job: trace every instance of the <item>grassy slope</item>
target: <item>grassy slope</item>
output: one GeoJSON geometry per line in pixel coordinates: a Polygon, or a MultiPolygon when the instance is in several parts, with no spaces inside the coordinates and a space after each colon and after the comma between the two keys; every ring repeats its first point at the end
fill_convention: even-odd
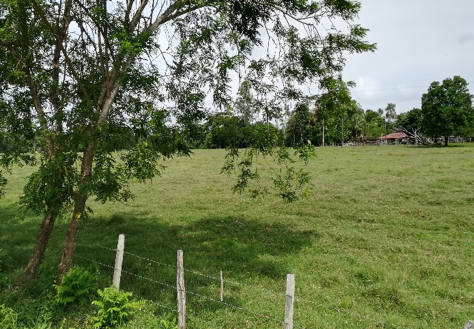
{"type": "MultiPolygon", "coordinates": [[[[243,286],[227,284],[225,301],[274,318],[283,319],[285,274],[296,274],[296,293],[300,298],[316,302],[297,301],[295,305],[295,325],[310,328],[325,327],[374,328],[378,323],[353,314],[357,314],[386,323],[415,328],[460,328],[471,317],[474,304],[473,256],[474,204],[474,149],[472,145],[442,148],[381,147],[318,148],[318,157],[309,165],[314,182],[308,198],[289,205],[270,197],[259,203],[231,192],[232,177],[218,174],[223,161],[224,150],[198,150],[191,159],[180,158],[169,161],[162,177],[146,184],[132,183],[137,199],[128,203],[91,204],[95,214],[83,223],[77,251],[78,256],[112,265],[115,253],[96,247],[100,245],[114,248],[118,233],[126,233],[126,251],[174,265],[177,249],[184,249],[186,268],[216,277],[221,269],[226,279],[281,292],[277,294],[243,286]]],[[[7,264],[13,273],[20,273],[28,258],[40,218],[27,214],[22,222],[16,219],[14,202],[21,193],[21,186],[30,168],[20,168],[12,176],[7,198],[0,202],[0,245],[8,254],[7,264]]],[[[278,323],[247,314],[188,294],[188,307],[196,316],[195,327],[209,327],[202,320],[210,321],[215,327],[280,327],[278,323]]],[[[123,288],[174,308],[173,289],[123,274],[123,288]]],[[[173,269],[125,254],[124,269],[174,286],[175,275],[173,269]]],[[[187,289],[218,299],[218,282],[187,272],[187,289]]],[[[66,223],[63,219],[55,230],[44,269],[48,269],[57,263],[66,223]]],[[[107,267],[99,267],[106,278],[112,275],[107,267]]],[[[77,264],[88,265],[88,260],[77,257],[77,264]]]]}

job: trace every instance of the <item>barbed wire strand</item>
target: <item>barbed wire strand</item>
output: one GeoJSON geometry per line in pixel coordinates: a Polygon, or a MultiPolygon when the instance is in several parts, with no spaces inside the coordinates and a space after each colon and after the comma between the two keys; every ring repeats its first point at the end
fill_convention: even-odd
{"type": "MultiPolygon", "coordinates": [[[[197,320],[207,325],[216,328],[215,324],[203,319],[199,317],[193,312],[191,312],[188,308],[186,311],[186,317],[195,320],[197,320]]],[[[178,314],[178,309],[174,309],[170,307],[161,304],[151,299],[148,299],[141,296],[137,294],[133,293],[133,295],[152,304],[155,304],[160,307],[166,309],[175,313],[178,314]]],[[[151,314],[154,315],[156,314],[151,314]]]]}
{"type": "MultiPolygon", "coordinates": [[[[178,310],[169,307],[161,304],[153,300],[146,298],[143,297],[133,292],[132,295],[163,308],[173,312],[178,312],[178,310]]],[[[122,273],[124,273],[135,276],[139,278],[161,284],[174,289],[175,290],[177,290],[177,288],[167,284],[148,278],[126,271],[125,272],[122,268],[122,273]]],[[[192,318],[207,324],[208,325],[212,325],[212,327],[215,327],[215,325],[205,320],[200,318],[193,313],[188,310],[187,311],[186,315],[191,317],[192,318]]],[[[76,256],[76,257],[93,262],[111,269],[114,269],[114,267],[88,258],[77,255],[76,256]]]]}
{"type": "MultiPolygon", "coordinates": [[[[382,321],[373,319],[368,317],[342,308],[338,308],[334,306],[329,306],[309,300],[297,297],[294,297],[296,301],[309,303],[323,308],[345,314],[368,321],[387,326],[404,329],[410,329],[407,327],[401,326],[394,324],[387,323],[382,321]]],[[[258,316],[282,323],[282,321],[260,314],[254,312],[225,302],[190,291],[186,291],[186,293],[204,298],[214,302],[220,303],[232,308],[239,310],[258,316]]],[[[286,294],[277,292],[269,289],[264,288],[229,280],[222,280],[226,283],[247,287],[278,295],[285,296],[286,294]]],[[[177,290],[177,288],[171,285],[146,277],[130,272],[126,271],[122,269],[122,272],[136,277],[145,280],[149,281],[177,290]]],[[[177,268],[175,266],[144,257],[125,251],[125,253],[143,260],[149,261],[161,265],[173,268],[177,268]]],[[[213,280],[220,281],[220,278],[205,274],[185,268],[184,271],[213,280]]],[[[109,268],[114,269],[114,267],[109,265],[98,262],[93,260],[78,256],[79,257],[109,268]]],[[[118,250],[103,246],[99,246],[102,248],[111,251],[115,251],[118,250]]]]}
{"type": "MultiPolygon", "coordinates": [[[[228,303],[209,297],[189,290],[185,290],[186,294],[197,296],[217,303],[225,305],[234,309],[238,310],[269,320],[275,321],[280,323],[284,323],[280,320],[276,319],[269,316],[257,313],[245,308],[228,303]]],[[[173,289],[174,290],[178,290],[177,287],[146,277],[131,272],[125,271],[122,268],[122,273],[125,273],[147,281],[153,282],[173,289]]]]}
{"type": "Polygon", "coordinates": [[[85,260],[95,263],[99,264],[99,265],[112,269],[114,269],[114,266],[111,266],[100,262],[95,260],[84,257],[79,255],[75,255],[75,257],[85,260]]]}
{"type": "MultiPolygon", "coordinates": [[[[247,287],[258,290],[268,293],[271,293],[275,295],[279,295],[283,297],[285,296],[285,293],[279,292],[273,290],[252,285],[246,284],[231,280],[227,280],[223,279],[224,283],[232,284],[234,285],[247,287]]],[[[164,263],[148,258],[141,256],[125,251],[125,253],[138,258],[144,260],[161,265],[173,268],[176,268],[176,266],[170,264],[164,263]]],[[[205,274],[192,270],[185,268],[184,267],[184,271],[190,273],[203,277],[213,280],[219,281],[220,283],[220,278],[213,276],[205,274]]]]}
{"type": "Polygon", "coordinates": [[[245,308],[238,306],[222,301],[197,293],[191,291],[185,290],[186,294],[188,294],[200,297],[216,303],[222,304],[237,310],[245,312],[253,315],[259,317],[276,322],[284,324],[284,322],[275,318],[269,316],[254,312],[246,308],[245,308]]]}

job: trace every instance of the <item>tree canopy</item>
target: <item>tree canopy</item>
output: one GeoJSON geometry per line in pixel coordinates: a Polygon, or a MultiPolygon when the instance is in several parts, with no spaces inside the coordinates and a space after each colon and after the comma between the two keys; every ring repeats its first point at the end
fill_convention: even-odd
{"type": "Polygon", "coordinates": [[[422,121],[423,129],[427,136],[435,138],[444,137],[445,146],[448,146],[449,137],[453,135],[462,135],[474,123],[474,110],[472,104],[473,96],[469,93],[468,84],[463,78],[457,76],[445,79],[442,83],[436,81],[431,84],[427,92],[422,97],[422,121]]]}
{"type": "MultiPolygon", "coordinates": [[[[188,139],[197,133],[196,123],[204,117],[206,95],[210,94],[216,107],[227,108],[231,102],[231,87],[236,76],[248,82],[247,88],[265,101],[261,109],[268,120],[288,99],[304,102],[306,95],[299,89],[302,84],[315,84],[342,71],[346,53],[373,51],[376,46],[364,40],[367,30],[354,23],[361,5],[353,0],[324,1],[290,0],[281,1],[247,0],[224,0],[98,1],[0,0],[0,83],[3,92],[0,99],[1,123],[9,132],[13,143],[19,147],[10,148],[0,156],[3,170],[10,171],[13,163],[30,164],[38,163],[38,170],[29,177],[20,203],[44,216],[27,271],[35,275],[43,257],[45,248],[58,214],[68,210],[72,212],[59,267],[59,274],[65,273],[71,266],[81,217],[88,214],[87,200],[91,197],[103,202],[110,200],[126,200],[132,197],[126,181],[131,178],[147,180],[161,173],[160,159],[177,155],[190,155],[188,139]],[[39,157],[32,156],[20,138],[32,139],[37,135],[41,151],[39,157]],[[124,132],[133,143],[117,143],[124,132]]],[[[259,177],[250,160],[257,154],[274,155],[279,163],[289,160],[288,152],[273,151],[275,146],[274,138],[257,138],[243,156],[237,150],[231,151],[225,170],[237,170],[239,174],[236,190],[244,190],[251,180],[259,177]]],[[[289,186],[298,187],[306,180],[303,173],[299,177],[290,169],[285,178],[299,182],[285,186],[282,177],[275,178],[274,184],[282,198],[294,199],[296,193],[289,186]]],[[[0,171],[0,189],[6,180],[0,171]]],[[[300,154],[304,159],[307,151],[301,150],[300,154]]]]}

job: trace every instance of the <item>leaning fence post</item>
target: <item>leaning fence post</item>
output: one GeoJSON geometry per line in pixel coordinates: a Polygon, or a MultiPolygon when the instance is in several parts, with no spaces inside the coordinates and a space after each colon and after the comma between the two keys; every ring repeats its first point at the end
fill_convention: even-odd
{"type": "Polygon", "coordinates": [[[287,274],[286,296],[285,310],[284,329],[293,329],[293,309],[295,290],[295,278],[294,274],[287,274]]]}
{"type": "Polygon", "coordinates": [[[113,282],[113,286],[119,289],[121,276],[122,265],[124,252],[124,249],[125,235],[120,233],[117,246],[115,264],[114,269],[113,282]]]}
{"type": "Polygon", "coordinates": [[[186,304],[185,300],[186,296],[185,292],[184,275],[183,250],[178,250],[177,253],[177,292],[178,314],[178,329],[186,329],[186,304]]]}

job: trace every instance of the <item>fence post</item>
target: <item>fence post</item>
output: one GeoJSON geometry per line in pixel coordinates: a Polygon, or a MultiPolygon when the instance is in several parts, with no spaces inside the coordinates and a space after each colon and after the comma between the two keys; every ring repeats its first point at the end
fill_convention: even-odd
{"type": "Polygon", "coordinates": [[[295,290],[295,278],[294,274],[287,274],[286,296],[285,310],[284,329],[293,329],[293,309],[295,290]]]}
{"type": "Polygon", "coordinates": [[[223,301],[224,291],[224,286],[223,273],[224,272],[220,271],[220,298],[221,302],[223,301]]]}
{"type": "Polygon", "coordinates": [[[113,286],[119,289],[120,285],[121,274],[124,251],[125,234],[120,234],[118,240],[114,270],[113,281],[113,286]]]}
{"type": "Polygon", "coordinates": [[[178,249],[177,254],[177,293],[178,315],[178,329],[186,329],[186,303],[185,301],[186,297],[184,279],[184,272],[183,251],[178,249]]]}

